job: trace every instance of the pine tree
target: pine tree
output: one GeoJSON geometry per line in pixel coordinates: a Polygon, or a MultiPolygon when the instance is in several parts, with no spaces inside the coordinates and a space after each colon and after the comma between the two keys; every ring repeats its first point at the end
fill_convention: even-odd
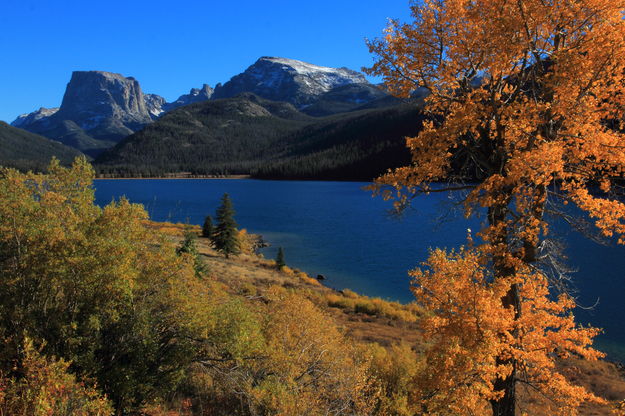
{"type": "Polygon", "coordinates": [[[224,254],[227,259],[231,253],[235,255],[240,252],[240,244],[237,235],[237,224],[234,218],[235,212],[231,201],[228,194],[224,193],[221,204],[216,213],[217,224],[214,231],[212,240],[216,250],[224,254]]]}
{"type": "Polygon", "coordinates": [[[179,246],[176,251],[178,255],[182,255],[183,253],[191,255],[193,259],[195,273],[199,277],[203,275],[208,272],[208,268],[201,258],[199,253],[197,249],[196,240],[197,237],[196,234],[188,230],[184,233],[184,239],[179,246]]]}
{"type": "Polygon", "coordinates": [[[207,238],[212,238],[214,232],[214,228],[212,218],[209,214],[205,219],[202,229],[202,237],[207,238]]]}
{"type": "Polygon", "coordinates": [[[280,270],[282,270],[286,265],[284,257],[284,251],[282,247],[279,247],[275,261],[276,263],[277,268],[280,270]]]}

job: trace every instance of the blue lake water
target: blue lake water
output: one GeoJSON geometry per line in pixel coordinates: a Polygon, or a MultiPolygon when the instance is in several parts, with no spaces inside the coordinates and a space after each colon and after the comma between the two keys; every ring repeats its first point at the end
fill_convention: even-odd
{"type": "MultiPolygon", "coordinates": [[[[480,219],[466,220],[446,193],[419,197],[414,203],[414,208],[399,220],[388,215],[391,204],[362,189],[367,183],[236,180],[99,180],[95,182],[97,203],[101,206],[124,195],[133,202],[143,204],[153,220],[202,224],[206,215],[213,215],[223,193],[229,193],[236,209],[236,219],[240,227],[263,236],[272,246],[264,250],[265,257],[273,258],[279,246],[283,246],[287,264],[305,271],[312,275],[323,274],[328,278],[327,285],[338,289],[349,288],[364,294],[405,302],[412,301],[407,271],[425,261],[430,247],[456,248],[466,242],[467,229],[479,230],[480,219]]],[[[573,279],[579,291],[578,303],[583,306],[597,305],[591,310],[580,310],[575,313],[580,321],[604,328],[605,333],[598,338],[596,345],[615,359],[625,360],[625,247],[602,246],[586,239],[578,233],[558,227],[568,246],[569,265],[577,269],[573,279]]]]}

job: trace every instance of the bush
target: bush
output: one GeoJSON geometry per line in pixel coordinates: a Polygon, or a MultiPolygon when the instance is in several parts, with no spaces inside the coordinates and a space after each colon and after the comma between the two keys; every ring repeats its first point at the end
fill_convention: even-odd
{"type": "Polygon", "coordinates": [[[33,345],[31,339],[25,339],[24,348],[19,370],[22,376],[18,378],[12,378],[0,377],[0,414],[4,415],[55,416],[104,416],[113,414],[113,408],[107,399],[96,388],[87,386],[82,382],[77,381],[74,375],[68,373],[69,363],[62,360],[56,360],[45,357],[33,345]]]}

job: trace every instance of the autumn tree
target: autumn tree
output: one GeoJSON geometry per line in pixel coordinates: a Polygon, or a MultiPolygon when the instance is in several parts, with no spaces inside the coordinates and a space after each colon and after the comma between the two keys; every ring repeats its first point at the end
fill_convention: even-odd
{"type": "Polygon", "coordinates": [[[189,257],[176,255],[175,249],[163,236],[146,226],[147,214],[143,208],[124,199],[101,208],[94,203],[93,170],[85,158],[78,158],[70,168],[64,168],[54,159],[46,174],[21,173],[12,169],[0,169],[0,322],[0,377],[13,380],[20,386],[15,392],[15,400],[42,391],[42,400],[54,409],[66,400],[81,400],[92,393],[58,394],[44,391],[66,382],[66,388],[73,389],[65,362],[71,362],[70,370],[79,380],[94,379],[111,400],[117,413],[131,412],[144,402],[170,394],[180,383],[185,367],[194,356],[195,345],[210,323],[206,302],[209,290],[195,275],[189,257]],[[22,355],[28,344],[27,337],[42,349],[36,351],[41,359],[22,355]],[[41,381],[21,380],[30,370],[41,381]],[[22,362],[23,368],[15,369],[14,362],[22,362]],[[61,362],[46,358],[54,356],[61,362]]]}
{"type": "Polygon", "coordinates": [[[35,347],[31,339],[26,339],[17,369],[25,376],[20,378],[9,378],[0,373],[0,415],[29,415],[38,416],[51,415],[68,416],[73,415],[96,416],[108,416],[114,414],[112,406],[97,390],[78,381],[68,370],[70,364],[61,360],[53,360],[42,355],[35,347]]]}
{"type": "Polygon", "coordinates": [[[237,224],[234,218],[235,213],[232,202],[228,194],[226,193],[222,196],[221,203],[216,212],[216,218],[217,222],[212,240],[216,249],[224,254],[227,258],[232,254],[238,254],[240,250],[239,243],[237,236],[237,224]]]}
{"type": "MultiPolygon", "coordinates": [[[[512,313],[511,327],[498,329],[497,339],[509,348],[483,352],[494,356],[498,370],[487,376],[487,389],[473,392],[490,401],[494,416],[516,414],[516,383],[537,383],[533,374],[523,371],[523,364],[532,352],[523,342],[525,332],[520,326],[536,298],[526,298],[529,288],[542,286],[545,241],[548,235],[548,213],[569,202],[582,209],[606,237],[617,236],[622,243],[625,230],[625,205],[616,196],[625,167],[625,138],[622,133],[625,98],[625,2],[621,0],[517,0],[425,0],[411,6],[413,22],[405,24],[392,20],[383,38],[368,43],[377,60],[369,73],[382,76],[391,93],[407,97],[419,87],[427,89],[426,112],[428,119],[418,136],[406,139],[414,163],[386,174],[377,181],[378,189],[401,209],[417,194],[454,190],[467,190],[463,201],[467,216],[484,211],[487,223],[479,234],[484,244],[478,252],[492,268],[492,280],[502,287],[497,302],[501,314],[512,313]]],[[[549,308],[535,319],[547,319],[564,314],[556,308],[549,308]]],[[[577,398],[579,393],[564,389],[558,393],[577,398]]],[[[463,359],[447,351],[449,360],[463,359]]]]}
{"type": "Polygon", "coordinates": [[[372,382],[367,376],[368,356],[359,350],[358,346],[343,334],[332,319],[305,297],[279,287],[270,287],[265,294],[265,302],[256,306],[238,301],[230,301],[215,311],[217,322],[209,358],[200,361],[204,373],[209,375],[211,381],[206,383],[212,414],[223,414],[305,416],[335,415],[340,416],[374,414],[373,406],[378,397],[372,382]]]}

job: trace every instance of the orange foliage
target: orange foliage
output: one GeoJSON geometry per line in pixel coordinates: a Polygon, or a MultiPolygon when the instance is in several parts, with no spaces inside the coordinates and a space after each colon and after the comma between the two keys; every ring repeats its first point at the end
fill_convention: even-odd
{"type": "Polygon", "coordinates": [[[407,97],[418,85],[428,88],[427,111],[435,121],[427,122],[418,136],[406,140],[412,152],[414,164],[386,174],[378,183],[397,188],[400,205],[411,192],[434,191],[431,182],[452,177],[452,166],[471,166],[471,172],[462,172],[482,179],[465,201],[468,215],[476,208],[514,203],[518,218],[512,226],[523,228],[522,237],[534,242],[543,225],[535,212],[549,193],[545,188],[556,180],[560,185],[556,198],[575,203],[593,217],[597,226],[607,235],[625,233],[625,203],[589,191],[592,184],[599,183],[606,194],[614,188],[613,177],[621,177],[625,171],[624,135],[620,132],[625,95],[625,0],[546,1],[540,0],[509,1],[505,0],[425,0],[422,6],[412,5],[414,22],[410,24],[391,23],[384,38],[370,43],[370,50],[379,57],[370,72],[383,77],[391,92],[407,97]]]}
{"type": "MultiPolygon", "coordinates": [[[[553,372],[553,354],[564,348],[594,359],[597,354],[585,348],[596,331],[575,329],[572,318],[562,315],[575,305],[569,297],[562,297],[556,302],[548,302],[546,276],[539,272],[540,244],[547,234],[546,207],[561,209],[570,201],[586,212],[603,235],[625,243],[625,203],[615,195],[625,172],[625,138],[622,121],[625,98],[625,0],[425,0],[411,5],[413,22],[405,25],[392,20],[383,39],[368,43],[378,60],[369,72],[383,77],[391,93],[407,97],[418,87],[427,88],[426,111],[429,117],[418,136],[406,139],[414,163],[390,172],[378,180],[376,189],[402,209],[416,194],[459,189],[468,190],[463,201],[467,217],[479,210],[486,211],[487,224],[480,234],[485,244],[479,250],[492,267],[491,281],[484,278],[481,264],[466,264],[474,269],[439,271],[435,273],[449,276],[441,301],[451,302],[434,308],[436,318],[427,324],[466,344],[440,344],[434,371],[447,394],[469,393],[458,413],[467,414],[466,404],[489,398],[494,415],[516,415],[515,386],[519,379],[527,378],[558,399],[566,400],[571,409],[590,397],[553,372]],[[439,314],[456,303],[463,305],[463,295],[469,293],[482,310],[470,312],[483,317],[491,333],[486,344],[468,345],[482,338],[465,338],[468,321],[455,315],[444,318],[439,314]],[[450,376],[447,370],[458,367],[459,375],[482,380],[476,384],[450,376]],[[449,180],[449,185],[433,186],[434,181],[449,180]],[[457,276],[458,272],[472,273],[472,278],[457,276]],[[573,336],[574,344],[563,342],[573,336]],[[468,178],[471,184],[457,183],[468,178]]],[[[440,269],[445,262],[461,262],[461,258],[434,253],[431,266],[440,269]]],[[[415,290],[421,302],[432,302],[426,289],[415,290]]],[[[428,275],[415,275],[422,281],[428,275]]]]}
{"type": "Polygon", "coordinates": [[[575,305],[573,299],[563,294],[556,300],[550,300],[546,277],[528,269],[509,279],[494,279],[483,263],[483,258],[477,250],[463,249],[458,253],[436,250],[431,253],[426,270],[415,269],[410,273],[414,278],[413,292],[429,313],[421,320],[427,345],[426,352],[427,370],[419,374],[418,381],[423,408],[429,415],[451,410],[455,414],[486,414],[486,400],[497,400],[503,393],[494,389],[495,380],[509,375],[513,369],[510,363],[514,362],[521,386],[527,386],[552,398],[553,411],[561,415],[574,415],[579,405],[586,401],[604,402],[581,387],[572,385],[557,370],[553,359],[555,355],[566,359],[571,353],[593,361],[603,355],[590,347],[593,337],[598,333],[598,329],[577,327],[570,312],[575,305]],[[515,283],[519,285],[523,314],[516,320],[513,308],[502,308],[501,300],[515,283]],[[497,357],[512,358],[515,361],[498,362],[497,357]]]}
{"type": "Polygon", "coordinates": [[[63,416],[105,416],[113,414],[113,408],[106,398],[101,395],[96,389],[85,385],[68,372],[69,364],[62,360],[55,360],[47,358],[35,349],[31,340],[26,338],[23,355],[19,368],[14,368],[23,373],[23,377],[19,379],[5,377],[0,373],[0,415],[63,416]]]}

